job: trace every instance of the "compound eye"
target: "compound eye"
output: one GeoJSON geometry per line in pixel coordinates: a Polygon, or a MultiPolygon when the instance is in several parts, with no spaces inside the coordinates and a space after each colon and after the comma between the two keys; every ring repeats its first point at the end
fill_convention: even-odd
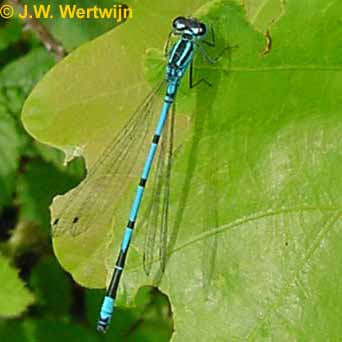
{"type": "Polygon", "coordinates": [[[194,25],[191,29],[192,32],[194,36],[204,36],[206,32],[206,25],[202,23],[197,23],[195,27],[194,25]]]}
{"type": "Polygon", "coordinates": [[[177,17],[173,22],[173,28],[178,31],[184,31],[186,29],[187,25],[187,21],[185,17],[177,17]]]}
{"type": "Polygon", "coordinates": [[[207,30],[206,25],[204,23],[200,23],[199,25],[198,34],[200,36],[204,36],[206,34],[207,30]]]}

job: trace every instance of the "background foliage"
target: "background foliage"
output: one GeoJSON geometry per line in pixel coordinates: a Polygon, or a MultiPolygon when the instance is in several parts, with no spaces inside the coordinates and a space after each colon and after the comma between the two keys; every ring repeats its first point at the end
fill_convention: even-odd
{"type": "MultiPolygon", "coordinates": [[[[98,336],[95,330],[98,312],[104,291],[87,290],[77,285],[70,276],[61,268],[53,254],[51,246],[49,206],[54,196],[65,192],[78,184],[85,174],[83,160],[72,161],[67,167],[63,166],[64,154],[34,140],[24,130],[20,119],[23,103],[32,89],[48,70],[56,64],[56,58],[45,49],[32,31],[24,29],[24,23],[16,19],[0,21],[0,283],[0,341],[83,341],[114,340],[131,341],[167,341],[172,331],[172,323],[167,298],[150,288],[140,290],[135,309],[119,309],[112,328],[106,337],[98,336]]],[[[81,44],[116,26],[113,20],[64,21],[56,19],[42,22],[70,53],[81,44]]],[[[93,1],[65,1],[60,3],[73,3],[85,6],[93,6],[93,1]]],[[[103,6],[113,6],[112,2],[103,0],[97,3],[103,6]]],[[[51,1],[40,1],[47,4],[51,1]]],[[[37,2],[27,1],[32,4],[37,2]]]]}

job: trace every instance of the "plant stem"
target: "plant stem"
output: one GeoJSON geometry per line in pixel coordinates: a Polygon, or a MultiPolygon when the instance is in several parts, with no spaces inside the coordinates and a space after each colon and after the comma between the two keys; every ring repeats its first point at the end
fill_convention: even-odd
{"type": "MultiPolygon", "coordinates": [[[[62,59],[67,55],[67,52],[61,42],[60,42],[49,32],[45,26],[41,24],[39,20],[32,15],[30,15],[24,19],[29,29],[33,31],[37,35],[38,39],[42,42],[48,51],[53,53],[56,57],[58,61],[62,59]]],[[[21,0],[9,0],[10,3],[17,8],[22,14],[24,11],[24,7],[21,0]]]]}

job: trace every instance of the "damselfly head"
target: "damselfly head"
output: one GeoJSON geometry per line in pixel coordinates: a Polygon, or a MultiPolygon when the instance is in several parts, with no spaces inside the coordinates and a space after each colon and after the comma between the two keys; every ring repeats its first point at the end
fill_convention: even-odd
{"type": "Polygon", "coordinates": [[[183,17],[178,17],[175,19],[174,20],[172,25],[174,30],[178,32],[183,32],[187,27],[187,18],[183,17]]]}
{"type": "Polygon", "coordinates": [[[201,37],[205,35],[207,30],[206,26],[202,21],[201,23],[198,19],[191,17],[183,17],[181,16],[174,19],[172,26],[173,24],[173,29],[174,33],[180,35],[184,34],[188,34],[194,37],[201,37]]]}

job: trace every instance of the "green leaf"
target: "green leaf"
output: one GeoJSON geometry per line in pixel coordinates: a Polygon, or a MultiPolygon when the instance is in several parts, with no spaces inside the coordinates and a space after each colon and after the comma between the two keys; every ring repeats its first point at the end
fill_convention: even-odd
{"type": "MultiPolygon", "coordinates": [[[[148,287],[140,289],[135,299],[136,307],[132,308],[124,309],[120,307],[116,309],[111,322],[111,328],[105,335],[105,341],[120,341],[124,342],[137,341],[155,342],[169,341],[172,333],[172,322],[169,310],[169,304],[165,296],[159,292],[154,288],[148,287]]],[[[86,299],[88,319],[94,329],[98,319],[100,305],[103,299],[104,291],[87,290],[86,295],[86,299]]]]}
{"type": "MultiPolygon", "coordinates": [[[[133,20],[77,50],[52,70],[34,90],[25,105],[23,117],[26,128],[38,139],[68,151],[74,146],[84,154],[89,168],[153,86],[146,80],[158,79],[160,70],[157,57],[151,64],[151,50],[161,51],[173,17],[190,13],[215,26],[218,48],[208,52],[215,56],[228,44],[239,46],[222,57],[217,65],[207,66],[200,58],[196,58],[196,78],[205,77],[213,86],[209,88],[202,85],[189,92],[184,81],[177,98],[177,120],[187,118],[176,138],[180,144],[172,166],[168,251],[168,258],[165,273],[161,274],[156,261],[149,278],[143,273],[142,260],[146,228],[142,219],[138,222],[120,289],[120,304],[131,303],[140,285],[155,284],[169,296],[174,316],[174,341],[197,340],[223,341],[232,340],[337,340],[342,334],[340,320],[342,302],[338,280],[341,276],[342,248],[341,232],[341,127],[342,49],[338,42],[342,32],[340,21],[342,3],[317,0],[309,4],[294,0],[286,1],[283,14],[271,28],[272,50],[266,55],[262,54],[265,44],[263,34],[251,24],[243,8],[233,2],[189,0],[170,4],[142,1],[133,3],[137,14],[133,20]]],[[[55,252],[63,266],[82,284],[91,287],[102,287],[111,274],[127,218],[127,210],[134,194],[134,180],[120,198],[115,191],[94,187],[94,195],[121,203],[119,209],[112,214],[97,206],[89,208],[88,217],[101,212],[101,221],[82,234],[74,235],[70,232],[56,236],[54,240],[55,252]]],[[[57,213],[75,192],[55,201],[53,209],[57,213]]],[[[122,178],[138,179],[139,175],[128,169],[122,178]]],[[[149,202],[150,192],[147,188],[144,206],[149,202]]]]}
{"type": "Polygon", "coordinates": [[[16,174],[19,162],[20,152],[20,139],[17,132],[16,123],[13,117],[7,113],[5,108],[1,107],[0,103],[0,208],[9,204],[15,190],[16,174]]]}
{"type": "Polygon", "coordinates": [[[70,316],[71,301],[71,284],[65,273],[62,270],[54,257],[49,257],[39,262],[39,264],[34,267],[30,276],[30,285],[36,296],[36,303],[45,313],[45,317],[54,317],[58,319],[70,316]]]}
{"type": "Polygon", "coordinates": [[[33,342],[38,341],[45,341],[58,342],[63,340],[68,341],[100,342],[103,339],[95,332],[86,327],[73,323],[52,319],[27,319],[20,321],[6,321],[0,322],[0,336],[2,340],[14,342],[18,341],[22,342],[23,341],[33,342]]]}
{"type": "Polygon", "coordinates": [[[42,319],[40,320],[26,320],[25,324],[27,335],[27,341],[49,341],[53,342],[66,341],[73,341],[96,342],[100,342],[100,336],[95,332],[86,327],[81,326],[77,324],[72,324],[68,322],[59,321],[55,319],[42,319]]]}
{"type": "Polygon", "coordinates": [[[16,120],[16,116],[20,113],[26,96],[33,86],[54,63],[52,59],[44,49],[39,48],[33,50],[25,56],[10,63],[0,71],[0,195],[0,206],[8,205],[15,190],[16,175],[19,164],[19,159],[28,141],[26,134],[21,127],[21,123],[16,120]]]}
{"type": "Polygon", "coordinates": [[[17,270],[16,270],[10,266],[9,261],[5,257],[0,255],[0,278],[1,282],[0,293],[0,317],[14,317],[20,315],[29,305],[33,303],[33,297],[31,293],[26,289],[24,284],[21,279],[19,279],[17,270]]]}
{"type": "Polygon", "coordinates": [[[9,20],[4,27],[0,27],[0,51],[4,50],[10,46],[10,45],[15,43],[20,39],[22,31],[22,25],[19,20],[9,20]]]}
{"type": "Polygon", "coordinates": [[[264,32],[269,29],[275,24],[286,11],[285,8],[285,1],[281,0],[244,0],[243,2],[246,12],[247,17],[251,24],[258,30],[264,32]]]}
{"type": "MultiPolygon", "coordinates": [[[[0,86],[9,89],[9,91],[18,91],[19,89],[23,92],[29,92],[32,88],[42,77],[55,63],[53,56],[46,51],[46,49],[40,47],[31,50],[29,53],[9,64],[0,71],[0,86]]],[[[19,112],[21,109],[22,101],[19,101],[21,107],[17,110],[12,110],[19,112]]],[[[8,95],[11,96],[12,92],[8,95]]],[[[13,96],[16,96],[15,92],[13,96]]]]}
{"type": "Polygon", "coordinates": [[[22,322],[11,320],[4,320],[0,322],[0,339],[4,341],[18,342],[27,341],[27,335],[24,328],[22,324],[22,322]]]}
{"type": "Polygon", "coordinates": [[[30,144],[32,140],[23,129],[21,123],[18,119],[20,115],[24,102],[33,87],[44,74],[54,63],[53,59],[44,48],[35,48],[24,56],[6,65],[0,72],[0,112],[4,111],[12,115],[15,120],[17,132],[16,135],[18,142],[20,145],[21,155],[25,154],[26,156],[30,153],[31,146],[30,144]]]}

